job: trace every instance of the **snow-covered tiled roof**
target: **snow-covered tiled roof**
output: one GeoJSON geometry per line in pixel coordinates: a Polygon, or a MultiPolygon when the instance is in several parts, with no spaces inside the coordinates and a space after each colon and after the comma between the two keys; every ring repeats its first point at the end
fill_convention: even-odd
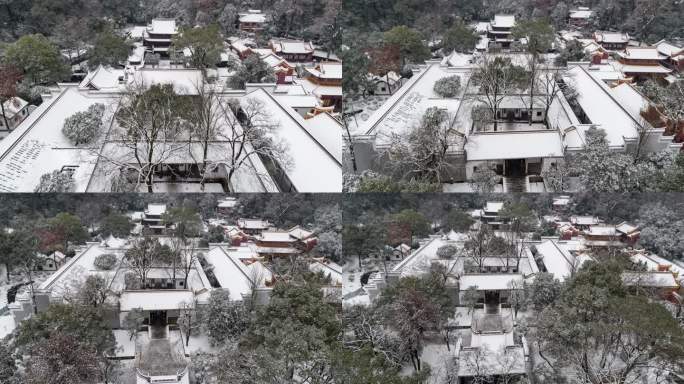
{"type": "Polygon", "coordinates": [[[327,151],[333,155],[338,162],[342,162],[342,149],[343,145],[342,140],[342,131],[343,127],[339,121],[331,116],[327,113],[320,113],[312,117],[304,120],[303,124],[305,128],[319,143],[325,147],[327,151]]]}
{"type": "Polygon", "coordinates": [[[470,75],[471,70],[466,68],[451,69],[433,61],[426,66],[421,68],[419,72],[414,74],[405,84],[366,120],[361,130],[367,135],[376,135],[376,143],[385,144],[390,140],[393,134],[401,134],[418,122],[420,118],[429,107],[443,107],[450,113],[456,113],[461,103],[460,99],[443,99],[434,92],[434,84],[442,78],[452,76],[459,76],[462,84],[466,84],[470,75]]]}
{"type": "Polygon", "coordinates": [[[4,139],[0,143],[0,192],[33,192],[38,184],[42,175],[68,167],[76,167],[73,176],[76,192],[84,192],[91,177],[97,156],[96,151],[84,146],[75,147],[62,133],[61,128],[65,120],[76,112],[86,111],[92,104],[103,103],[106,107],[103,126],[108,127],[119,99],[110,94],[93,94],[80,92],[76,86],[65,86],[50,97],[44,97],[44,102],[4,139]]]}
{"type": "Polygon", "coordinates": [[[623,72],[627,74],[634,73],[657,74],[668,74],[673,71],[669,69],[660,65],[620,65],[619,63],[615,63],[616,67],[617,67],[623,72]]]}
{"type": "Polygon", "coordinates": [[[649,287],[658,288],[680,288],[672,272],[667,271],[661,272],[656,271],[638,272],[626,271],[622,273],[622,280],[624,285],[631,286],[649,287]]]}
{"type": "Polygon", "coordinates": [[[89,72],[79,85],[79,89],[109,90],[114,90],[114,91],[122,89],[122,85],[119,80],[124,77],[125,71],[122,69],[116,69],[100,65],[98,68],[93,71],[89,72]]]}
{"type": "Polygon", "coordinates": [[[607,43],[625,43],[629,42],[630,38],[628,34],[619,32],[607,32],[599,31],[595,33],[595,37],[597,42],[602,43],[600,42],[607,43]]]}
{"type": "Polygon", "coordinates": [[[291,228],[288,232],[291,236],[299,240],[303,240],[313,235],[313,232],[307,230],[299,226],[294,226],[296,227],[291,228]]]}
{"type": "Polygon", "coordinates": [[[300,42],[283,42],[280,46],[282,52],[292,54],[303,54],[310,53],[314,50],[310,43],[300,42]]]}
{"type": "Polygon", "coordinates": [[[515,16],[513,15],[495,15],[494,19],[491,23],[492,28],[493,27],[502,28],[512,28],[515,24],[515,16]]]}
{"type": "Polygon", "coordinates": [[[478,291],[491,290],[510,290],[512,285],[517,284],[522,288],[523,276],[524,275],[515,273],[484,273],[480,274],[465,274],[460,277],[459,283],[461,291],[465,291],[470,287],[476,287],[478,291]]]}
{"type": "Polygon", "coordinates": [[[265,231],[257,238],[261,241],[268,242],[293,242],[296,240],[290,236],[289,232],[265,231]]]}
{"type": "Polygon", "coordinates": [[[253,13],[249,12],[251,13],[241,14],[238,20],[242,23],[265,23],[266,21],[266,15],[262,13],[253,13]]]}
{"type": "Polygon", "coordinates": [[[188,69],[167,69],[161,70],[144,68],[135,71],[130,81],[134,84],[149,87],[153,85],[161,85],[168,84],[173,85],[175,92],[182,95],[196,95],[198,87],[200,87],[203,81],[202,73],[200,70],[188,69]]]}
{"type": "Polygon", "coordinates": [[[627,47],[624,52],[617,52],[617,55],[622,58],[628,59],[639,60],[662,60],[666,58],[666,56],[661,54],[656,47],[627,47]]]}
{"type": "Polygon", "coordinates": [[[251,290],[252,283],[250,277],[250,271],[245,264],[228,250],[218,246],[213,248],[205,255],[205,259],[214,267],[214,274],[221,287],[229,291],[232,300],[240,301],[243,300],[243,295],[247,295],[251,290]]]}
{"type": "Polygon", "coordinates": [[[599,219],[597,217],[593,216],[572,216],[570,219],[571,223],[579,225],[594,225],[599,223],[599,219]]]}
{"type": "Polygon", "coordinates": [[[610,146],[619,147],[623,146],[626,138],[633,138],[637,136],[637,130],[634,125],[641,124],[641,121],[634,119],[618,102],[616,98],[612,95],[609,87],[602,81],[594,77],[585,69],[578,65],[568,70],[564,79],[574,85],[578,92],[577,101],[584,111],[591,123],[603,129],[606,133],[606,138],[610,146]]]}
{"type": "Polygon", "coordinates": [[[342,79],[342,63],[323,63],[314,68],[306,68],[307,71],[313,75],[318,78],[325,79],[342,79]]]}
{"type": "MultiPolygon", "coordinates": [[[[649,104],[649,100],[639,92],[629,83],[621,83],[621,84],[610,89],[611,92],[616,99],[627,111],[634,119],[643,120],[641,116],[641,111],[645,109],[649,104]]],[[[641,122],[650,128],[650,124],[645,121],[641,122]]]]}
{"type": "Polygon", "coordinates": [[[179,33],[174,19],[153,19],[150,26],[148,26],[147,31],[148,33],[165,35],[169,35],[179,33]]]}
{"type": "Polygon", "coordinates": [[[684,47],[682,46],[675,45],[665,40],[662,40],[655,44],[655,46],[659,53],[666,56],[673,56],[679,53],[684,52],[684,47]]]}
{"type": "Polygon", "coordinates": [[[563,157],[564,151],[562,140],[558,132],[554,130],[541,130],[532,132],[525,131],[517,132],[513,131],[507,132],[497,132],[472,134],[468,136],[468,140],[465,146],[468,161],[484,160],[513,159],[543,157],[563,157]],[[515,142],[515,146],[510,144],[515,142]]]}
{"type": "Polygon", "coordinates": [[[119,310],[123,312],[127,312],[137,308],[141,308],[145,311],[166,310],[171,310],[180,308],[183,303],[192,303],[194,298],[193,292],[186,290],[142,290],[138,291],[124,291],[119,300],[120,305],[119,310]]]}
{"type": "Polygon", "coordinates": [[[239,218],[237,223],[240,228],[249,229],[267,229],[271,227],[271,223],[267,221],[259,219],[253,219],[239,218]]]}
{"type": "MultiPolygon", "coordinates": [[[[292,161],[290,166],[284,170],[285,173],[298,192],[340,192],[342,187],[342,165],[334,153],[329,151],[327,146],[317,136],[309,132],[309,126],[304,122],[304,118],[291,108],[281,105],[277,100],[277,96],[271,95],[262,87],[248,94],[246,98],[253,98],[262,102],[264,108],[273,120],[280,123],[275,132],[276,136],[288,146],[288,154],[292,161]]],[[[331,136],[331,140],[341,140],[341,129],[338,131],[328,130],[322,134],[331,136]]]]}
{"type": "Polygon", "coordinates": [[[593,225],[586,231],[585,232],[586,235],[597,236],[613,236],[617,235],[617,232],[615,226],[605,225],[593,225]]]}
{"type": "Polygon", "coordinates": [[[304,54],[313,53],[314,49],[313,45],[309,42],[302,41],[298,40],[284,40],[274,39],[270,41],[277,54],[281,52],[287,54],[304,54]]]}
{"type": "Polygon", "coordinates": [[[160,216],[166,213],[166,204],[154,204],[150,203],[149,205],[148,203],[147,209],[145,212],[146,215],[160,216]]]}
{"type": "Polygon", "coordinates": [[[499,202],[487,201],[485,205],[484,210],[486,212],[496,212],[498,213],[504,206],[504,202],[499,202]]]}
{"type": "Polygon", "coordinates": [[[616,226],[616,230],[621,233],[626,234],[630,234],[637,231],[638,229],[637,227],[626,222],[622,222],[616,226]]]}
{"type": "Polygon", "coordinates": [[[579,7],[579,8],[575,10],[571,10],[569,16],[572,19],[587,19],[592,17],[593,13],[589,8],[583,7],[579,7]]]}
{"type": "Polygon", "coordinates": [[[547,272],[553,274],[555,278],[562,281],[569,277],[585,262],[590,259],[587,257],[576,257],[570,253],[570,250],[566,247],[564,243],[554,240],[546,240],[539,244],[536,244],[535,246],[546,268],[547,272]]]}
{"type": "Polygon", "coordinates": [[[217,205],[220,208],[232,208],[236,206],[238,202],[236,198],[234,197],[228,197],[219,201],[217,205]]]}

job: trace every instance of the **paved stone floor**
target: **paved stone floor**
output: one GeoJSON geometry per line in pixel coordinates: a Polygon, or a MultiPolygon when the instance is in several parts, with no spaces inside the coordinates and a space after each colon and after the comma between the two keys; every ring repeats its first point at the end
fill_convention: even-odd
{"type": "Polygon", "coordinates": [[[180,357],[172,347],[169,339],[151,339],[147,345],[143,349],[140,355],[139,367],[142,371],[152,375],[171,375],[182,369],[187,365],[183,358],[180,357]]]}

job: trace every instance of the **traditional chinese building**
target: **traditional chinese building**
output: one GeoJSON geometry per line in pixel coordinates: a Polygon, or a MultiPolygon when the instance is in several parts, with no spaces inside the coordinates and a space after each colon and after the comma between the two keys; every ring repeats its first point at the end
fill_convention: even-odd
{"type": "Polygon", "coordinates": [[[11,130],[20,124],[29,114],[28,102],[18,97],[12,97],[4,102],[0,111],[0,131],[11,130]]]}
{"type": "Polygon", "coordinates": [[[610,50],[624,50],[627,46],[630,40],[629,34],[618,32],[610,32],[598,31],[594,33],[594,41],[600,45],[604,48],[610,50]]]}
{"type": "Polygon", "coordinates": [[[578,8],[570,11],[568,20],[568,24],[577,27],[583,27],[589,24],[590,21],[593,16],[593,11],[586,7],[578,7],[578,8]]]}
{"type": "Polygon", "coordinates": [[[307,42],[295,40],[278,40],[274,39],[270,41],[269,46],[273,52],[287,61],[296,62],[312,62],[313,60],[314,48],[311,42],[307,42]]]}
{"type": "Polygon", "coordinates": [[[510,48],[511,44],[514,40],[512,34],[512,29],[515,25],[515,15],[495,15],[494,20],[491,21],[487,32],[487,37],[490,41],[490,45],[497,45],[504,49],[510,48]]]}
{"type": "Polygon", "coordinates": [[[143,43],[151,52],[160,54],[164,56],[168,56],[173,38],[179,33],[174,19],[154,19],[149,26],[145,29],[143,37],[143,43]]]}
{"type": "Polygon", "coordinates": [[[245,13],[239,14],[239,29],[242,31],[255,33],[260,31],[264,29],[267,22],[267,16],[259,10],[249,10],[245,13]]]}
{"type": "Polygon", "coordinates": [[[616,52],[618,61],[621,65],[620,68],[626,77],[630,77],[637,81],[641,81],[656,78],[663,78],[671,72],[671,70],[662,66],[661,62],[668,58],[661,54],[656,47],[627,47],[624,52],[616,52]]]}
{"type": "Polygon", "coordinates": [[[659,53],[665,57],[661,62],[666,67],[675,71],[680,72],[684,71],[684,42],[678,43],[674,43],[666,40],[662,40],[655,44],[655,46],[659,53]]]}

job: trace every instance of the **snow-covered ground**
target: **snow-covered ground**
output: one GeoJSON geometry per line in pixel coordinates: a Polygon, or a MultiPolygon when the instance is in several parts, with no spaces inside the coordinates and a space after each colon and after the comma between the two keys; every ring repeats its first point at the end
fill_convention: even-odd
{"type": "MultiPolygon", "coordinates": [[[[452,351],[448,351],[446,344],[440,340],[438,336],[433,339],[427,341],[424,345],[420,358],[421,360],[421,364],[428,364],[431,369],[431,375],[427,383],[445,383],[449,367],[450,360],[453,353],[453,345],[451,345],[452,351]]],[[[408,375],[412,374],[414,370],[413,366],[409,363],[402,368],[402,373],[408,375]]]]}
{"type": "Polygon", "coordinates": [[[361,275],[364,273],[359,268],[356,260],[349,260],[343,267],[343,295],[353,292],[361,288],[361,275]]]}
{"type": "Polygon", "coordinates": [[[131,358],[135,356],[135,338],[131,339],[127,330],[121,330],[117,329],[113,331],[116,343],[116,352],[115,354],[117,358],[131,358]]]}
{"type": "Polygon", "coordinates": [[[7,315],[0,316],[0,339],[2,339],[13,331],[16,327],[16,325],[13,316],[10,314],[5,314],[7,315]]]}
{"type": "MultiPolygon", "coordinates": [[[[202,352],[213,353],[220,351],[220,347],[212,347],[208,335],[204,334],[199,335],[191,335],[188,345],[186,346],[183,344],[186,356],[202,352]]],[[[185,342],[184,335],[183,337],[183,343],[185,342]]]]}
{"type": "Polygon", "coordinates": [[[350,110],[362,110],[362,112],[358,113],[348,120],[350,130],[353,135],[361,135],[366,133],[363,130],[365,121],[388,100],[390,96],[369,96],[364,98],[359,98],[355,100],[348,102],[348,106],[350,110]]]}

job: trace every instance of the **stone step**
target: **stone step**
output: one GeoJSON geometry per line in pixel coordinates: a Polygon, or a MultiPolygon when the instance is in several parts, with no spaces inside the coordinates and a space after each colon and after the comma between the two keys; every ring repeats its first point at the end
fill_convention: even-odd
{"type": "Polygon", "coordinates": [[[522,193],[527,192],[527,181],[526,177],[504,177],[504,186],[505,192],[510,193],[522,193]]]}

